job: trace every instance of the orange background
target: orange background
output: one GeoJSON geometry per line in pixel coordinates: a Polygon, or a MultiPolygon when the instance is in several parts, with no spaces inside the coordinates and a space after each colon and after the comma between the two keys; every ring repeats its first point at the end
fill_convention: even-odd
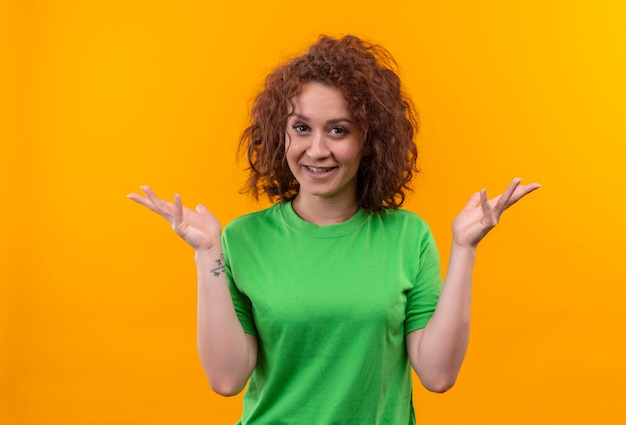
{"type": "Polygon", "coordinates": [[[169,197],[178,190],[188,206],[204,201],[224,224],[237,215],[264,207],[237,193],[244,180],[244,162],[236,162],[235,149],[252,97],[268,70],[292,53],[298,53],[321,33],[362,35],[389,48],[400,64],[403,78],[421,113],[421,173],[415,181],[416,191],[406,206],[431,222],[445,265],[450,243],[450,223],[472,192],[486,186],[492,195],[504,189],[515,175],[542,183],[543,188],[507,213],[501,225],[481,246],[476,270],[473,327],[469,353],[455,389],[441,396],[415,388],[419,424],[622,424],[625,415],[626,346],[624,217],[626,98],[626,8],[620,0],[503,2],[480,0],[469,2],[404,1],[395,2],[329,1],[303,2],[212,2],[198,1],[3,1],[0,5],[0,192],[2,196],[0,211],[0,424],[229,424],[238,418],[241,400],[212,394],[201,370],[195,347],[195,274],[192,251],[169,230],[165,222],[124,198],[141,184],[150,184],[158,194],[169,197]]]}

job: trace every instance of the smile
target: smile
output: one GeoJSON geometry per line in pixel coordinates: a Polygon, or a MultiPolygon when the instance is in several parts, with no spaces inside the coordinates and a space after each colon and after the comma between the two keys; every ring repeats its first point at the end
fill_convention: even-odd
{"type": "Polygon", "coordinates": [[[307,166],[305,166],[306,169],[311,172],[315,174],[324,174],[329,172],[335,169],[337,167],[322,168],[307,166]]]}

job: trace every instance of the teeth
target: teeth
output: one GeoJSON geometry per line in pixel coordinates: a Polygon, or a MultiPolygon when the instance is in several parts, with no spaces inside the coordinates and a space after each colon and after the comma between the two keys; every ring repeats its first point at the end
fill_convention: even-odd
{"type": "Polygon", "coordinates": [[[319,168],[308,166],[307,167],[310,171],[314,173],[319,174],[325,173],[331,170],[333,168],[319,168]]]}

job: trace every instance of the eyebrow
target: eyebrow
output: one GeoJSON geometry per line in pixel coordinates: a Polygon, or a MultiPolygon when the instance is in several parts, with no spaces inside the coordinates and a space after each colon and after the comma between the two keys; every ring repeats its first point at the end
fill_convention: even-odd
{"type": "MultiPolygon", "coordinates": [[[[332,119],[327,121],[326,123],[329,124],[334,124],[338,123],[343,122],[353,123],[353,121],[348,118],[335,118],[337,119],[332,119]]],[[[307,117],[298,113],[293,113],[292,116],[296,117],[303,120],[304,121],[309,122],[310,118],[307,117]]]]}

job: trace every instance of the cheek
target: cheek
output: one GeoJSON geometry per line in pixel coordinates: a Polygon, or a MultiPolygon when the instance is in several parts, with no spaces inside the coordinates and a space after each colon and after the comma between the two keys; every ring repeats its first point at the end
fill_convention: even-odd
{"type": "Polygon", "coordinates": [[[287,133],[285,140],[285,156],[295,158],[303,155],[307,148],[307,144],[297,137],[291,137],[287,133]]]}
{"type": "Polygon", "coordinates": [[[284,142],[285,152],[287,152],[290,144],[291,139],[290,135],[286,130],[284,137],[284,142]]]}
{"type": "Polygon", "coordinates": [[[298,144],[298,140],[296,136],[291,134],[288,130],[285,134],[285,140],[284,144],[285,148],[285,153],[289,153],[293,154],[293,153],[298,151],[299,149],[298,144]]]}
{"type": "Polygon", "coordinates": [[[297,147],[292,141],[291,144],[287,138],[285,145],[285,150],[283,160],[286,161],[289,167],[293,173],[293,169],[298,160],[299,155],[297,151],[297,147]]]}
{"type": "Polygon", "coordinates": [[[343,156],[346,161],[354,163],[358,166],[360,162],[361,158],[361,146],[360,144],[356,144],[351,146],[350,146],[343,152],[343,156]]]}

